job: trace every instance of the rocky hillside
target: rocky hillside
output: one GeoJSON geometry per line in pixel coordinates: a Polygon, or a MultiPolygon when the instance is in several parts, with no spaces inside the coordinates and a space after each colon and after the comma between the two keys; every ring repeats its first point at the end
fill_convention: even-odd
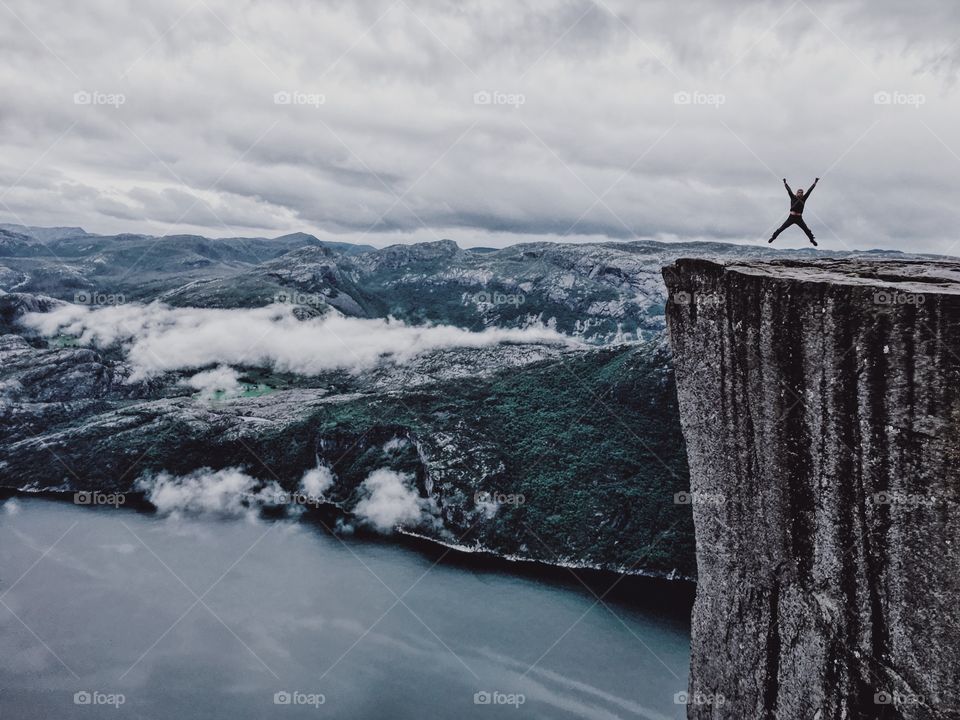
{"type": "Polygon", "coordinates": [[[329,498],[348,517],[364,499],[365,481],[380,469],[407,477],[427,513],[399,525],[444,542],[540,560],[684,577],[695,575],[690,506],[673,498],[689,486],[669,354],[663,342],[665,292],[660,267],[691,251],[716,258],[776,256],[784,251],[713,243],[524,244],[502,249],[462,249],[450,240],[382,248],[326,242],[302,233],[273,238],[214,239],[195,236],[92,235],[77,228],[9,227],[0,229],[0,486],[29,489],[133,489],[144,475],[238,468],[257,481],[294,489],[306,471],[321,465],[333,474],[329,498]],[[385,350],[377,365],[317,367],[310,361],[339,347],[348,361],[363,347],[376,346],[389,328],[380,324],[348,341],[316,325],[319,321],[388,319],[401,320],[413,344],[428,332],[447,338],[459,333],[544,328],[575,343],[564,346],[527,340],[440,346],[398,360],[385,350]],[[106,317],[109,328],[41,331],[42,318],[67,308],[74,317],[106,317]],[[135,348],[136,336],[180,323],[181,340],[135,348]],[[202,373],[234,377],[233,392],[201,390],[202,373]],[[260,354],[204,352],[237,339],[260,354]],[[205,316],[195,311],[232,313],[197,331],[205,316]],[[258,309],[264,309],[289,340],[283,342],[258,309]],[[287,308],[303,327],[292,328],[287,308]]]}
{"type": "Polygon", "coordinates": [[[960,617],[956,605],[960,584],[960,263],[839,261],[718,262],[681,259],[663,271],[671,296],[666,313],[675,359],[681,416],[690,465],[699,579],[694,613],[689,718],[943,719],[960,717],[960,617]]]}
{"type": "Polygon", "coordinates": [[[129,343],[100,343],[73,335],[41,333],[23,323],[26,316],[41,318],[74,305],[33,294],[0,294],[0,313],[6,333],[0,335],[0,487],[36,491],[128,493],[143,490],[143,481],[164,473],[178,477],[237,469],[261,487],[275,484],[286,491],[302,491],[301,479],[315,467],[328,470],[332,481],[318,501],[339,508],[344,524],[351,527],[368,479],[387,470],[402,478],[424,511],[398,523],[404,530],[464,548],[548,562],[674,577],[693,576],[692,530],[689,507],[671,501],[688,483],[669,358],[661,343],[621,345],[605,348],[512,343],[433,350],[402,362],[386,362],[366,371],[281,372],[266,366],[236,364],[237,392],[206,391],[191,384],[206,366],[163,372],[139,379],[129,343]]]}
{"type": "MultiPolygon", "coordinates": [[[[103,297],[146,302],[157,299],[176,306],[236,308],[264,306],[281,299],[315,307],[330,306],[351,317],[395,317],[415,323],[436,322],[474,329],[489,327],[521,327],[541,323],[594,343],[655,339],[663,333],[665,292],[660,273],[662,266],[690,254],[718,259],[812,256],[813,249],[794,251],[717,243],[672,243],[646,242],[574,244],[530,243],[499,249],[463,249],[451,240],[378,248],[321,241],[302,232],[275,238],[237,238],[215,239],[192,236],[92,235],[59,229],[20,228],[0,231],[0,291],[43,293],[65,300],[95,303],[103,297]]],[[[903,257],[897,253],[865,253],[867,257],[887,255],[903,257]]]]}

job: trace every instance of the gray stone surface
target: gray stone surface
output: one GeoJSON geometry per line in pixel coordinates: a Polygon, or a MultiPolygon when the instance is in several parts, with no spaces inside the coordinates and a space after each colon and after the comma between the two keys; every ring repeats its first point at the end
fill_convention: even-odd
{"type": "Polygon", "coordinates": [[[689,718],[918,718],[960,718],[960,480],[960,263],[817,260],[728,263],[683,258],[663,271],[670,295],[667,322],[675,358],[681,416],[690,464],[699,580],[693,623],[689,718]]]}

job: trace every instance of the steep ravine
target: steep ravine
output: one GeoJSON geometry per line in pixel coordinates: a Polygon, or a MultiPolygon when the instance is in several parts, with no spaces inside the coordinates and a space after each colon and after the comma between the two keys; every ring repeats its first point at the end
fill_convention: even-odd
{"type": "Polygon", "coordinates": [[[694,613],[688,718],[810,718],[960,718],[960,285],[960,262],[787,261],[731,263],[681,259],[663,270],[670,295],[666,318],[674,351],[680,410],[690,466],[699,581],[694,613]]]}

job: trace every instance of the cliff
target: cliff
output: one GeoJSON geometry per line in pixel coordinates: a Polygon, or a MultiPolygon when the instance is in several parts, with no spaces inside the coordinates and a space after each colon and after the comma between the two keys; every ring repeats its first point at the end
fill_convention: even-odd
{"type": "Polygon", "coordinates": [[[683,258],[662,270],[668,287],[667,323],[675,356],[680,412],[689,457],[699,580],[694,613],[688,718],[817,718],[960,718],[960,481],[960,263],[849,260],[724,263],[683,258]]]}

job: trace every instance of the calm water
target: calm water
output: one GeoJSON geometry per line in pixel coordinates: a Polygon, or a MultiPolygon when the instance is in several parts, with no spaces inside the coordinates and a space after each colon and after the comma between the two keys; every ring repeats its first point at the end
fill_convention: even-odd
{"type": "Polygon", "coordinates": [[[681,612],[659,612],[620,602],[605,607],[584,587],[493,569],[434,562],[432,555],[387,543],[338,539],[307,523],[202,517],[174,519],[109,508],[83,508],[48,500],[16,498],[0,506],[0,718],[325,718],[402,720],[406,718],[681,718],[685,709],[673,703],[673,695],[686,687],[690,633],[681,612]],[[475,704],[475,693],[497,694],[490,704],[475,704]]]}

